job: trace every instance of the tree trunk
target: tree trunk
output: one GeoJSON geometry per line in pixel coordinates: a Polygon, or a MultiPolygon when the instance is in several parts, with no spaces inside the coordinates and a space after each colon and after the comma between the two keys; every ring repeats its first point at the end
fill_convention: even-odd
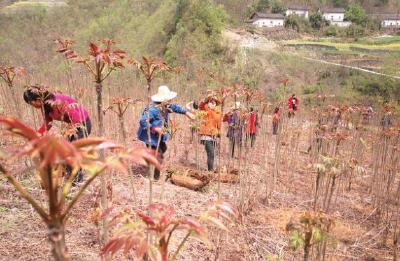
{"type": "MultiPolygon", "coordinates": [[[[102,85],[101,81],[96,83],[97,105],[98,127],[98,134],[101,138],[104,134],[104,120],[103,113],[102,92],[102,85]]],[[[101,185],[101,208],[104,210],[108,208],[107,186],[107,184],[104,175],[100,175],[101,185]]],[[[101,240],[104,245],[108,240],[107,221],[108,220],[104,219],[103,219],[102,223],[102,227],[101,240]]],[[[104,159],[104,151],[100,150],[100,157],[104,159]]]]}
{"type": "Polygon", "coordinates": [[[123,144],[126,145],[126,132],[123,116],[118,116],[119,120],[120,128],[122,139],[123,144]]]}
{"type": "Polygon", "coordinates": [[[55,261],[67,261],[71,260],[71,258],[68,252],[68,250],[65,243],[65,232],[64,225],[60,224],[56,223],[58,224],[53,224],[49,226],[49,239],[52,245],[52,253],[55,261]]]}
{"type": "Polygon", "coordinates": [[[276,184],[279,177],[280,156],[281,140],[281,134],[282,130],[281,127],[281,123],[278,128],[278,132],[276,136],[275,155],[274,170],[273,175],[272,188],[269,193],[273,193],[275,189],[276,184]]]}
{"type": "Polygon", "coordinates": [[[18,116],[19,119],[22,119],[21,111],[19,107],[19,104],[16,98],[15,89],[14,91],[14,86],[10,85],[9,86],[9,87],[11,94],[12,99],[14,104],[14,108],[17,116],[18,116]]]}

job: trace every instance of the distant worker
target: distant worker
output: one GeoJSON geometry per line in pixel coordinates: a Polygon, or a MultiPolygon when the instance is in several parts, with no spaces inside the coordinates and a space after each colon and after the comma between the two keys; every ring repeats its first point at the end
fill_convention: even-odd
{"type": "Polygon", "coordinates": [[[296,111],[297,111],[299,105],[299,101],[294,93],[293,95],[289,97],[288,102],[288,106],[289,110],[288,115],[289,119],[291,116],[294,116],[296,111]]]}
{"type": "Polygon", "coordinates": [[[235,154],[235,148],[238,147],[240,148],[242,146],[243,126],[243,119],[240,110],[241,106],[240,102],[235,102],[235,105],[232,107],[231,112],[224,116],[224,122],[225,120],[228,124],[228,131],[227,136],[229,139],[230,143],[231,157],[233,158],[235,154]]]}
{"type": "Polygon", "coordinates": [[[273,135],[277,135],[279,127],[280,119],[280,109],[281,108],[277,107],[274,109],[273,118],[272,116],[273,131],[273,135]]]}
{"type": "Polygon", "coordinates": [[[251,143],[251,147],[253,147],[255,144],[256,136],[257,132],[258,120],[258,115],[256,111],[255,112],[253,108],[250,108],[250,111],[248,119],[247,134],[250,139],[251,143]]]}
{"type": "MultiPolygon", "coordinates": [[[[145,108],[141,116],[137,133],[138,139],[142,141],[150,148],[156,153],[157,150],[161,162],[164,157],[164,154],[167,150],[166,142],[168,139],[168,135],[167,131],[169,122],[169,113],[185,114],[189,119],[194,119],[193,114],[177,104],[171,104],[170,101],[176,97],[177,93],[172,91],[166,86],[160,86],[157,93],[151,97],[152,103],[149,108],[145,108]],[[150,131],[150,141],[148,135],[148,131],[150,131]]],[[[155,169],[154,175],[154,179],[158,180],[160,177],[160,171],[155,169]]]]}
{"type": "Polygon", "coordinates": [[[381,126],[383,129],[387,129],[391,127],[393,123],[392,120],[392,109],[390,105],[386,104],[384,106],[384,114],[381,120],[381,126]]]}

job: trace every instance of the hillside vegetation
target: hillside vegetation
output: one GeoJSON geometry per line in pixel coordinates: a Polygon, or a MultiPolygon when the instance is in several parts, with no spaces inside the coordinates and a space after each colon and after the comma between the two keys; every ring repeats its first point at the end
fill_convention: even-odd
{"type": "MultiPolygon", "coordinates": [[[[29,10],[21,10],[11,13],[3,11],[0,15],[0,23],[8,25],[0,27],[0,39],[1,63],[25,66],[34,75],[52,75],[53,79],[45,77],[44,84],[64,85],[59,79],[66,69],[63,59],[56,54],[54,40],[60,38],[74,39],[77,51],[85,51],[87,42],[102,38],[111,38],[116,40],[119,47],[127,51],[130,56],[138,58],[143,55],[160,57],[172,64],[183,66],[185,70],[178,77],[180,82],[188,86],[184,92],[193,93],[196,88],[212,87],[219,84],[209,76],[219,74],[219,81],[226,84],[237,82],[266,90],[273,90],[283,77],[289,76],[287,72],[291,71],[293,90],[299,91],[312,85],[323,87],[318,70],[306,71],[307,63],[303,59],[293,72],[291,63],[282,64],[283,60],[292,58],[273,59],[272,64],[270,57],[280,56],[279,51],[269,49],[253,50],[232,44],[222,36],[227,27],[238,23],[238,17],[244,17],[252,5],[246,1],[236,0],[217,1],[161,0],[148,2],[132,0],[110,1],[99,1],[91,0],[86,1],[70,0],[67,6],[52,8],[39,7],[29,10]],[[298,81],[305,73],[309,73],[308,82],[298,81]],[[274,74],[271,78],[270,73],[274,74]]],[[[398,38],[393,37],[353,42],[333,41],[329,40],[305,42],[304,40],[295,40],[286,44],[305,46],[324,46],[332,48],[327,55],[332,55],[334,51],[345,60],[348,55],[358,59],[366,59],[374,54],[364,52],[370,50],[383,51],[378,54],[380,62],[385,65],[379,67],[382,72],[395,70],[393,60],[397,55],[399,44],[398,38]]],[[[336,89],[340,83],[329,78],[324,79],[328,85],[326,88],[336,89]]],[[[321,55],[326,58],[326,50],[321,53],[319,49],[311,48],[313,55],[321,55]]],[[[355,94],[345,97],[353,99],[361,88],[354,90],[348,89],[355,94]]],[[[264,7],[270,8],[273,2],[264,1],[264,7]]],[[[330,68],[332,76],[337,68],[330,68]]],[[[349,75],[342,75],[344,83],[349,75]]],[[[389,8],[393,3],[389,2],[384,5],[389,8]]],[[[389,96],[393,97],[394,93],[389,90],[389,96]]],[[[377,88],[384,89],[385,85],[377,88]]],[[[327,6],[335,3],[326,3],[327,6]]],[[[389,89],[398,90],[394,87],[389,89]]]]}

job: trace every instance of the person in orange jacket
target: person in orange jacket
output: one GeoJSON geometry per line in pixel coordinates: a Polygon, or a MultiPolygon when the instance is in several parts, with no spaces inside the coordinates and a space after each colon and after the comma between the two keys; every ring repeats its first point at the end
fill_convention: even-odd
{"type": "Polygon", "coordinates": [[[215,97],[209,96],[204,101],[199,104],[199,108],[203,113],[202,120],[200,124],[199,131],[200,138],[201,142],[205,147],[207,155],[207,163],[208,171],[213,171],[214,169],[215,147],[217,139],[220,133],[221,113],[217,107],[219,101],[215,97]]]}

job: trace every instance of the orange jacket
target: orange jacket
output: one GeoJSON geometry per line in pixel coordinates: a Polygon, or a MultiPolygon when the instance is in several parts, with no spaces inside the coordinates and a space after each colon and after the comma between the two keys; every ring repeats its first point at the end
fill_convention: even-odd
{"type": "Polygon", "coordinates": [[[199,134],[202,135],[215,136],[219,134],[220,125],[221,117],[221,112],[216,109],[211,109],[207,107],[206,105],[204,109],[205,113],[202,119],[199,130],[199,134]]]}

